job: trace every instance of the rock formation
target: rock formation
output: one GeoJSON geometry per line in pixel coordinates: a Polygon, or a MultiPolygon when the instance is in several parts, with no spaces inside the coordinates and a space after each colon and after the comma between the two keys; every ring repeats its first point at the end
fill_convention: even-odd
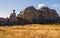
{"type": "Polygon", "coordinates": [[[43,7],[39,10],[43,12],[41,13],[44,13],[46,17],[50,19],[51,20],[58,19],[59,15],[57,14],[56,10],[48,8],[49,7],[43,7]]]}
{"type": "Polygon", "coordinates": [[[11,25],[16,24],[17,24],[17,20],[15,10],[12,11],[14,12],[10,14],[10,17],[9,22],[11,25]]]}
{"type": "Polygon", "coordinates": [[[39,17],[38,17],[40,13],[39,12],[39,11],[32,6],[27,7],[26,10],[25,8],[23,12],[20,12],[21,15],[20,15],[23,19],[27,19],[31,24],[33,20],[34,19],[38,20],[39,17]],[[23,14],[21,14],[21,13],[22,13],[23,14]]]}
{"type": "Polygon", "coordinates": [[[36,23],[34,24],[39,23],[37,24],[46,23],[60,23],[60,18],[57,12],[56,11],[56,10],[48,8],[49,7],[42,7],[39,9],[34,8],[36,7],[30,6],[28,7],[22,11],[20,11],[20,13],[16,16],[15,10],[12,11],[14,12],[10,14],[10,18],[0,18],[0,25],[12,25],[25,24],[33,24],[36,23]]]}
{"type": "Polygon", "coordinates": [[[43,7],[39,9],[36,9],[32,6],[30,6],[25,9],[23,10],[25,11],[19,12],[21,13],[17,16],[27,20],[31,23],[35,22],[36,23],[46,23],[50,21],[52,21],[56,22],[54,21],[59,19],[59,15],[57,13],[54,9],[51,9],[47,7],[43,7]]]}
{"type": "Polygon", "coordinates": [[[50,21],[49,20],[53,22],[54,20],[58,20],[59,19],[59,15],[57,14],[56,10],[48,8],[49,7],[43,7],[38,11],[41,11],[42,12],[40,16],[41,18],[41,19],[46,20],[50,21]]]}

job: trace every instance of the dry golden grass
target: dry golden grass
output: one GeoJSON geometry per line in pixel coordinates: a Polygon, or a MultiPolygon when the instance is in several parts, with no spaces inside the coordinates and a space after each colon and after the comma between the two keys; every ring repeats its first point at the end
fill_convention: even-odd
{"type": "Polygon", "coordinates": [[[0,26],[0,38],[60,38],[60,24],[28,24],[30,25],[20,26],[0,26]]]}

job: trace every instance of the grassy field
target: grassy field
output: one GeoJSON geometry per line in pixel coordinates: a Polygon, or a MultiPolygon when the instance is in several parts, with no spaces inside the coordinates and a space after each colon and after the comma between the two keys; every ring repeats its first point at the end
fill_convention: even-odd
{"type": "Polygon", "coordinates": [[[60,38],[60,24],[30,24],[28,25],[20,26],[14,25],[16,26],[0,26],[0,38],[60,38]]]}

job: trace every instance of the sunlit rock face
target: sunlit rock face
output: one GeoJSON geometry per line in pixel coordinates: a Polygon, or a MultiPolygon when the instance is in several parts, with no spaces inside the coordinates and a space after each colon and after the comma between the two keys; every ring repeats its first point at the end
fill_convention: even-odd
{"type": "Polygon", "coordinates": [[[58,23],[59,22],[60,24],[60,18],[56,11],[57,10],[51,9],[45,6],[44,8],[44,6],[39,9],[34,8],[36,7],[30,6],[26,8],[22,11],[21,10],[17,16],[16,15],[15,10],[12,11],[14,12],[10,14],[10,18],[0,18],[0,25],[10,25],[23,24],[29,24],[32,23],[30,24],[39,23],[37,24],[42,23],[58,23]]]}
{"type": "Polygon", "coordinates": [[[55,20],[59,18],[59,16],[56,11],[56,10],[48,8],[49,7],[43,7],[38,10],[41,11],[41,17],[43,18],[44,16],[44,19],[49,20],[55,20]]]}
{"type": "Polygon", "coordinates": [[[31,21],[36,18],[37,20],[39,12],[32,6],[29,7],[27,7],[24,11],[24,18],[25,18],[31,21]]]}
{"type": "Polygon", "coordinates": [[[39,13],[40,15],[39,11],[32,6],[27,7],[26,10],[25,8],[23,12],[20,12],[20,16],[19,15],[18,13],[19,18],[21,15],[22,18],[26,19],[30,22],[32,23],[33,19],[38,19],[39,17],[39,13]]]}
{"type": "Polygon", "coordinates": [[[49,11],[51,20],[55,20],[59,18],[59,16],[56,11],[57,10],[52,9],[49,11]]]}
{"type": "Polygon", "coordinates": [[[17,17],[24,19],[30,22],[31,23],[46,23],[48,21],[58,20],[59,16],[56,11],[56,10],[48,8],[49,7],[42,7],[39,9],[34,8],[36,7],[30,6],[26,8],[17,15],[17,17]]]}
{"type": "Polygon", "coordinates": [[[48,12],[49,8],[47,7],[42,7],[38,10],[41,12],[40,17],[39,15],[40,20],[49,20],[49,13],[48,12]]]}
{"type": "Polygon", "coordinates": [[[12,11],[14,12],[10,14],[10,19],[16,19],[16,15],[15,10],[12,11]]]}
{"type": "Polygon", "coordinates": [[[10,18],[9,21],[11,25],[13,24],[17,24],[17,20],[15,10],[12,11],[14,12],[10,14],[10,18]]]}

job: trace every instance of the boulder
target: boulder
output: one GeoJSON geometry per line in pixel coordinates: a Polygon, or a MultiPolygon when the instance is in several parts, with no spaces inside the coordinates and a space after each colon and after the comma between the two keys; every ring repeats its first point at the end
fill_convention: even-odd
{"type": "Polygon", "coordinates": [[[31,23],[33,22],[33,18],[34,19],[38,20],[39,17],[38,17],[40,13],[39,12],[37,9],[34,8],[36,7],[30,6],[25,9],[24,10],[24,11],[19,13],[18,16],[19,17],[23,18],[24,19],[25,19],[31,23]]]}
{"type": "Polygon", "coordinates": [[[41,10],[41,12],[40,16],[41,20],[50,21],[48,20],[52,21],[60,19],[59,18],[59,16],[57,12],[56,11],[56,10],[48,8],[49,7],[43,7],[39,9],[40,12],[41,10]]]}
{"type": "Polygon", "coordinates": [[[28,7],[19,13],[17,16],[18,17],[28,21],[28,22],[33,23],[45,23],[52,22],[50,21],[57,22],[55,21],[59,19],[59,16],[57,12],[56,11],[56,10],[48,8],[49,7],[42,7],[39,9],[34,8],[36,7],[30,6],[28,7]]]}

